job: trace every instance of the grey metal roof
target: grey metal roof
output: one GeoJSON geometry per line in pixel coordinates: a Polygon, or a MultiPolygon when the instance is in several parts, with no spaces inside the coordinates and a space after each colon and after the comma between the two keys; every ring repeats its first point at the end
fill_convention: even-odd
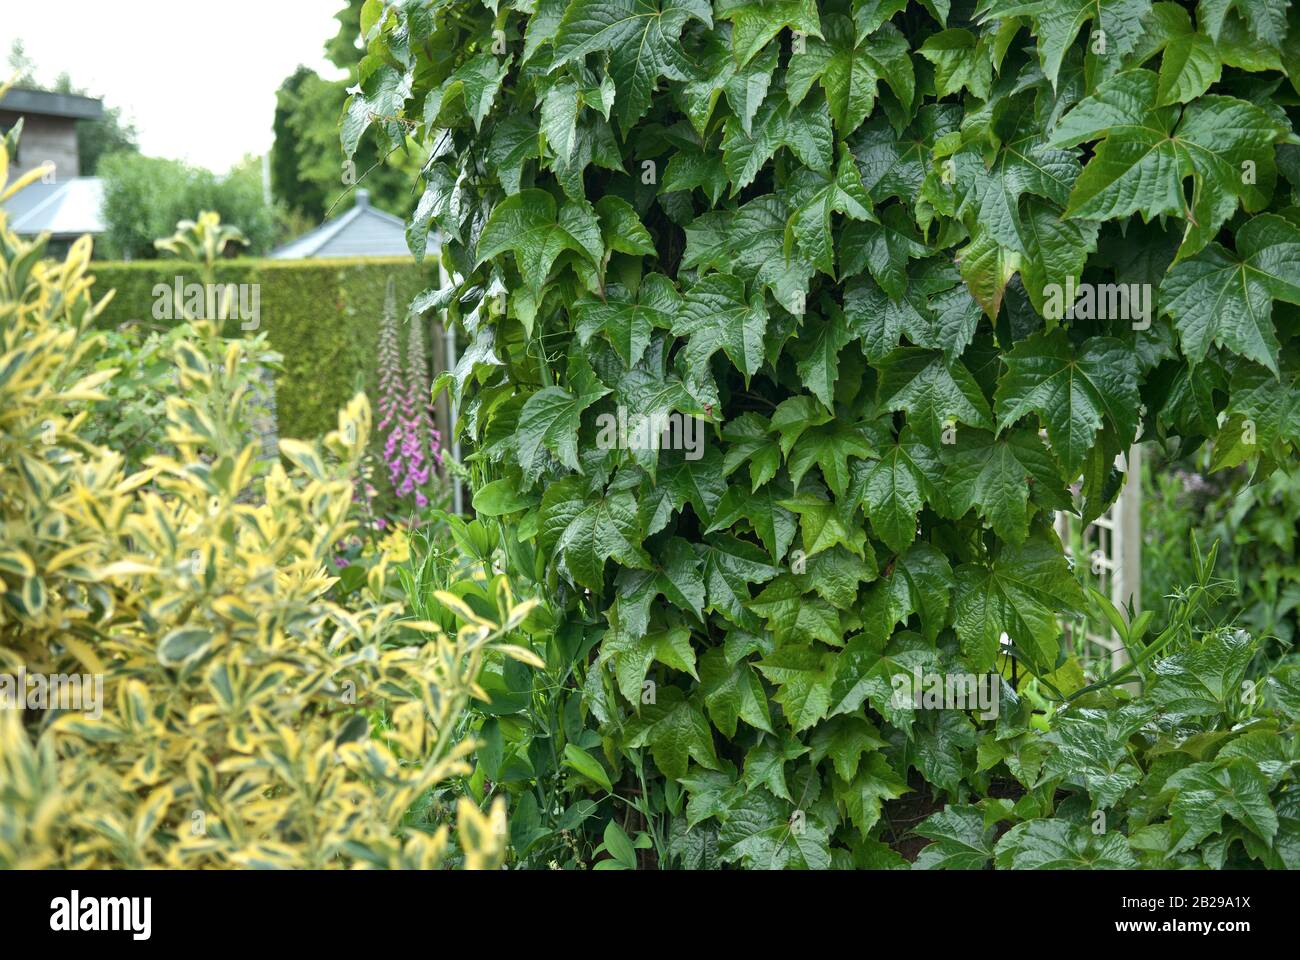
{"type": "Polygon", "coordinates": [[[377,209],[370,205],[368,191],[358,189],[354,206],[344,213],[302,236],[270,252],[268,258],[284,259],[379,257],[409,256],[404,221],[398,217],[377,209]]]}
{"type": "Polygon", "coordinates": [[[56,237],[77,236],[84,234],[101,234],[107,229],[102,217],[103,201],[103,180],[97,177],[80,177],[52,183],[37,181],[21,190],[6,202],[5,209],[14,232],[21,235],[32,235],[47,232],[56,237]]]}
{"type": "Polygon", "coordinates": [[[12,88],[0,100],[0,110],[16,112],[22,114],[35,114],[76,119],[99,119],[103,113],[102,100],[78,95],[12,88]]]}

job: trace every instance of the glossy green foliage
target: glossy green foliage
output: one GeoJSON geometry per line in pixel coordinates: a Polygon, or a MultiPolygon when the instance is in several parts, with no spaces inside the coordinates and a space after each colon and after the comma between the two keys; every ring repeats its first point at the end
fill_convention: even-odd
{"type": "MultiPolygon", "coordinates": [[[[1297,442],[1295,305],[1300,302],[1300,222],[1290,177],[1300,178],[1290,115],[1293,44],[1284,7],[1264,2],[1184,6],[1145,2],[878,0],[538,0],[385,4],[371,0],[360,17],[367,53],[341,127],[345,149],[370,130],[395,145],[412,132],[431,149],[411,236],[437,226],[449,283],[419,300],[458,319],[467,340],[460,365],[442,383],[458,396],[480,512],[499,518],[505,542],[530,546],[528,575],[587,644],[584,719],[600,733],[610,783],[652,761],[670,828],[661,863],[810,867],[900,864],[882,809],[910,794],[951,804],[926,835],[951,866],[993,860],[967,809],[1001,780],[1041,793],[1051,834],[1052,780],[1000,751],[1019,736],[1038,742],[1045,717],[1008,706],[1023,693],[1066,698],[1090,680],[1061,651],[1059,618],[1088,604],[1052,527],[1058,510],[1095,519],[1121,490],[1125,451],[1139,436],[1191,448],[1211,438],[1263,473],[1292,463],[1297,442]],[[915,671],[1002,683],[1004,714],[919,708],[893,696],[895,678],[915,671]]],[[[1089,856],[1127,864],[1130,838],[1112,831],[1089,856]]],[[[1075,843],[1024,829],[1022,847],[1075,843]]]]}

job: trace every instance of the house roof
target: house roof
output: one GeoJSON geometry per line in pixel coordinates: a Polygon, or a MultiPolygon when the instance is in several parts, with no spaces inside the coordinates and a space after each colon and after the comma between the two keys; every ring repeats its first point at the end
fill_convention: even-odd
{"type": "Polygon", "coordinates": [[[357,190],[354,206],[344,213],[296,239],[270,252],[267,257],[277,259],[344,258],[409,256],[404,220],[370,206],[368,190],[357,190]]]}
{"type": "Polygon", "coordinates": [[[103,199],[103,180],[97,177],[81,177],[50,183],[35,181],[6,201],[5,208],[13,232],[22,235],[33,235],[45,232],[57,237],[78,236],[85,234],[101,234],[107,229],[102,217],[103,199]]]}
{"type": "Polygon", "coordinates": [[[32,114],[90,120],[99,119],[103,114],[102,100],[71,94],[12,88],[0,100],[0,110],[24,114],[32,114]]]}

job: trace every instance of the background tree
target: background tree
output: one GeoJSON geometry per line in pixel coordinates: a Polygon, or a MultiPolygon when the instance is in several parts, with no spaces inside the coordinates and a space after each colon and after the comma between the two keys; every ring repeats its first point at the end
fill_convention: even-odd
{"type": "Polygon", "coordinates": [[[380,150],[377,144],[368,142],[359,148],[348,166],[339,143],[338,125],[350,84],[354,83],[364,51],[356,42],[362,0],[352,0],[334,17],[340,24],[338,33],[324,44],[328,59],[339,69],[349,71],[346,79],[327,80],[308,67],[300,66],[283,82],[277,94],[271,162],[272,191],[287,210],[315,223],[351,207],[353,181],[362,179],[374,205],[397,215],[408,216],[416,203],[412,185],[425,153],[412,142],[405,142],[395,150],[380,150]]]}
{"type": "Polygon", "coordinates": [[[26,52],[24,43],[21,38],[16,38],[12,43],[7,59],[8,71],[14,85],[19,87],[34,88],[36,84],[36,64],[26,52]]]}
{"type": "Polygon", "coordinates": [[[156,257],[153,239],[170,234],[180,220],[193,218],[201,209],[219,212],[223,221],[239,228],[249,240],[248,254],[256,255],[266,252],[276,239],[275,216],[263,197],[259,158],[248,157],[223,177],[183,162],[120,152],[105,158],[101,172],[105,182],[103,215],[108,227],[100,243],[100,253],[112,258],[136,259],[156,257]]]}

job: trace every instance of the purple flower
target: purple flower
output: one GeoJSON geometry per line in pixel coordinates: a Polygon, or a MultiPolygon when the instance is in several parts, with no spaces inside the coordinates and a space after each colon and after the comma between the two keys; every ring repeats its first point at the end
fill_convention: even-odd
{"type": "Polygon", "coordinates": [[[384,315],[380,323],[377,366],[379,433],[384,435],[382,459],[391,485],[400,497],[413,495],[417,506],[423,509],[430,501],[425,489],[433,479],[433,466],[442,464],[441,436],[434,426],[430,402],[430,382],[422,324],[410,322],[404,364],[399,342],[395,284],[390,278],[385,303],[384,315]]]}

